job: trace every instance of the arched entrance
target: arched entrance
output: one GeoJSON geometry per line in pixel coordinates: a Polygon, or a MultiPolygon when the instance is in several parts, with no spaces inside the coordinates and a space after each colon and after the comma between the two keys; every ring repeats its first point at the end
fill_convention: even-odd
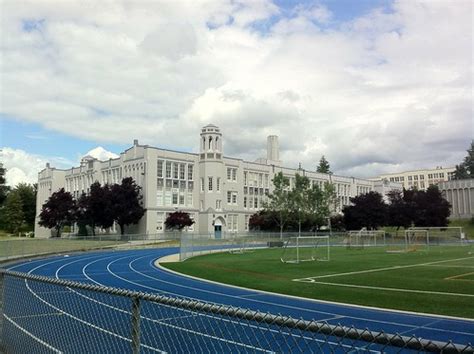
{"type": "Polygon", "coordinates": [[[214,226],[214,235],[216,239],[218,239],[222,238],[222,231],[223,227],[225,224],[225,220],[221,217],[217,217],[214,222],[213,224],[214,226]]]}

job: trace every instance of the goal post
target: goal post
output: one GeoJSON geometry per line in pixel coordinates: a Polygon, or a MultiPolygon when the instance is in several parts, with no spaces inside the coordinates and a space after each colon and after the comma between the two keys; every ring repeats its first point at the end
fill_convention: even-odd
{"type": "Polygon", "coordinates": [[[241,254],[246,253],[253,252],[253,247],[251,247],[251,239],[250,237],[242,236],[235,235],[232,239],[232,243],[229,250],[229,253],[234,254],[241,254]]]}
{"type": "Polygon", "coordinates": [[[384,230],[368,230],[364,228],[360,230],[356,230],[348,231],[346,240],[345,241],[347,248],[362,249],[366,247],[381,246],[386,246],[386,234],[384,230]]]}
{"type": "Polygon", "coordinates": [[[406,231],[411,231],[424,230],[427,234],[427,245],[456,245],[465,244],[466,238],[462,227],[452,226],[448,226],[444,227],[412,227],[406,231]]]}
{"type": "Polygon", "coordinates": [[[297,263],[311,261],[330,261],[330,252],[329,235],[325,236],[303,236],[291,237],[285,242],[281,258],[281,262],[286,263],[297,263]]]}

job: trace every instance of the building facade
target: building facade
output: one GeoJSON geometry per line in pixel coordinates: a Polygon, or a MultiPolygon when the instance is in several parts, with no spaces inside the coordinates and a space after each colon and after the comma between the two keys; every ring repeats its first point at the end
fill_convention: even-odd
{"type": "Polygon", "coordinates": [[[424,169],[409,171],[398,173],[387,174],[381,175],[373,180],[387,180],[391,182],[400,183],[403,185],[403,188],[408,189],[415,188],[419,190],[425,190],[431,185],[437,185],[441,182],[447,181],[451,180],[455,169],[454,167],[444,168],[440,166],[433,169],[424,169]]]}
{"type": "MultiPolygon", "coordinates": [[[[91,184],[97,181],[103,184],[120,183],[123,177],[132,177],[142,189],[145,214],[137,225],[130,226],[125,232],[130,233],[153,234],[165,232],[164,223],[168,214],[178,210],[189,213],[196,223],[186,231],[212,235],[217,238],[222,237],[227,233],[244,232],[248,231],[249,216],[261,209],[268,193],[272,192],[272,180],[275,174],[281,172],[290,179],[291,189],[297,173],[307,176],[313,184],[323,186],[326,181],[335,184],[337,196],[335,211],[341,212],[343,206],[350,203],[349,198],[371,191],[377,191],[384,194],[393,189],[401,189],[401,184],[387,181],[381,182],[283,167],[279,159],[278,136],[269,136],[267,142],[267,157],[258,159],[254,162],[223,156],[223,135],[218,127],[212,124],[201,128],[199,153],[190,153],[167,150],[140,144],[135,140],[133,146],[121,153],[119,158],[101,161],[89,156],[83,158],[80,166],[65,170],[55,169],[48,165],[39,174],[38,181],[37,216],[42,205],[54,191],[63,188],[77,198],[83,193],[88,193],[91,184]]],[[[36,224],[35,233],[36,237],[50,237],[51,231],[36,224]]]]}
{"type": "Polygon", "coordinates": [[[444,197],[451,205],[451,219],[465,219],[474,217],[474,179],[465,179],[461,180],[453,180],[439,183],[439,187],[444,197]]]}

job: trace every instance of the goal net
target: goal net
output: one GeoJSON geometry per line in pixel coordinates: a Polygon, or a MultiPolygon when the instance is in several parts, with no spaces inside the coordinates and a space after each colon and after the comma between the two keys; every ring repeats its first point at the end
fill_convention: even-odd
{"type": "Polygon", "coordinates": [[[298,263],[308,261],[330,261],[330,255],[329,236],[300,236],[298,237],[290,237],[286,242],[284,246],[281,261],[284,263],[298,263]]]}
{"type": "Polygon", "coordinates": [[[463,227],[413,227],[406,231],[409,232],[413,232],[422,231],[426,232],[427,236],[427,240],[426,244],[429,246],[440,245],[455,245],[466,244],[467,240],[463,231],[463,227]]]}
{"type": "Polygon", "coordinates": [[[236,254],[240,254],[252,252],[254,250],[252,246],[252,240],[250,237],[240,236],[241,237],[236,236],[232,238],[232,243],[229,250],[229,253],[236,254]]]}
{"type": "Polygon", "coordinates": [[[362,249],[366,247],[380,246],[384,246],[386,244],[386,240],[385,231],[381,230],[368,230],[365,228],[357,231],[349,231],[347,235],[346,244],[347,248],[358,249],[362,249]]]}

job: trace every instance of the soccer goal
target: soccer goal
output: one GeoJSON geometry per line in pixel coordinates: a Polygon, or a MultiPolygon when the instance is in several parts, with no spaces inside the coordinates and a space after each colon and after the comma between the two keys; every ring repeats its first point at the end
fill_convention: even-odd
{"type": "Polygon", "coordinates": [[[233,240],[232,241],[231,248],[229,249],[229,253],[234,254],[240,254],[247,253],[255,251],[254,250],[252,246],[251,239],[250,237],[240,236],[236,236],[231,239],[233,240]]]}
{"type": "Polygon", "coordinates": [[[330,261],[330,253],[329,236],[300,236],[298,237],[290,237],[285,243],[281,259],[282,263],[298,263],[308,261],[330,261]]]}
{"type": "Polygon", "coordinates": [[[382,246],[386,246],[386,236],[385,231],[381,230],[368,230],[364,228],[356,231],[348,231],[347,238],[345,243],[346,243],[347,248],[356,249],[364,249],[365,247],[382,246]]]}
{"type": "Polygon", "coordinates": [[[463,227],[413,227],[406,231],[410,232],[422,230],[427,233],[427,240],[426,244],[429,246],[444,245],[458,245],[467,244],[467,240],[463,231],[463,227]]]}

